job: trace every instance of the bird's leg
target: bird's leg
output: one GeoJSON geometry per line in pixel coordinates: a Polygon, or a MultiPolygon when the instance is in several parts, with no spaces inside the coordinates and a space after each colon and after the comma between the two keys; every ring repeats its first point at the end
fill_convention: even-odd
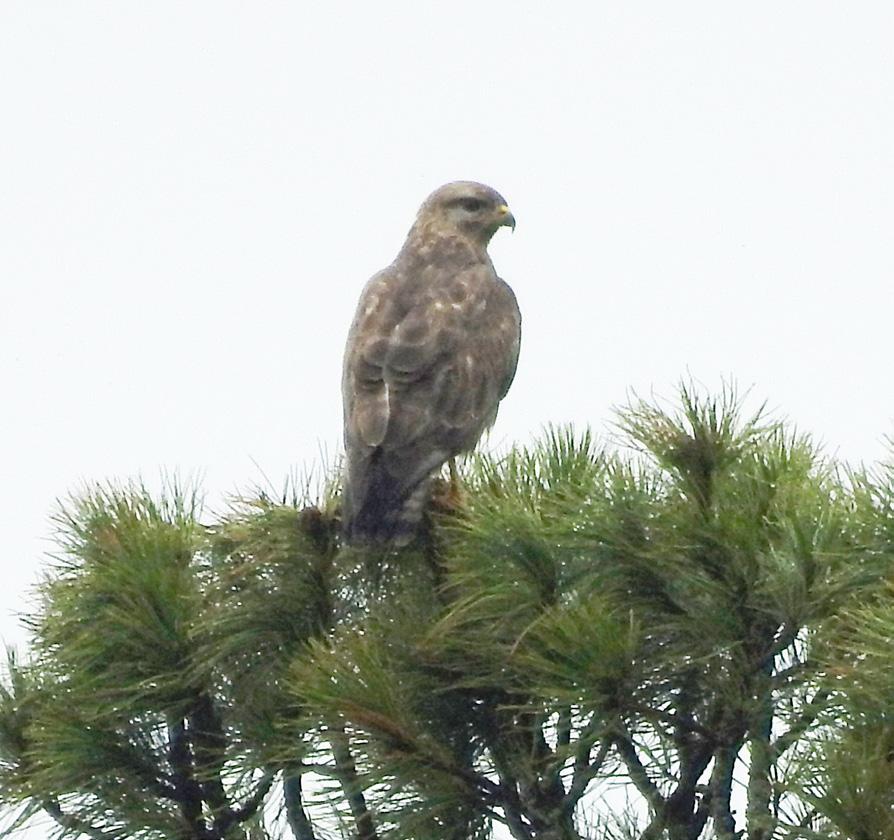
{"type": "Polygon", "coordinates": [[[448,476],[445,480],[441,475],[432,479],[431,490],[431,499],[433,508],[440,513],[453,513],[462,507],[463,496],[461,488],[459,473],[456,466],[454,457],[447,460],[448,476]]]}
{"type": "Polygon", "coordinates": [[[453,507],[460,507],[462,502],[462,490],[458,471],[456,465],[456,461],[453,456],[447,461],[448,467],[449,480],[448,491],[448,497],[453,507]]]}

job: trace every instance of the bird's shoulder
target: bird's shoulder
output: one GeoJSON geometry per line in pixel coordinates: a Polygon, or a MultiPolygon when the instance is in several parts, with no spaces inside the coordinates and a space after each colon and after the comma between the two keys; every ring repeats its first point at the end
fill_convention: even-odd
{"type": "Polygon", "coordinates": [[[515,293],[512,287],[502,278],[496,276],[495,279],[493,296],[496,302],[505,309],[506,312],[512,314],[515,320],[520,324],[521,320],[521,313],[515,293]]]}
{"type": "Polygon", "coordinates": [[[448,240],[441,243],[443,247],[428,249],[403,249],[394,262],[371,277],[361,294],[355,319],[355,331],[362,326],[366,331],[381,334],[390,333],[404,321],[424,317],[439,319],[450,313],[459,318],[481,306],[481,301],[495,296],[506,298],[505,283],[498,278],[489,257],[477,253],[466,245],[448,240]]]}

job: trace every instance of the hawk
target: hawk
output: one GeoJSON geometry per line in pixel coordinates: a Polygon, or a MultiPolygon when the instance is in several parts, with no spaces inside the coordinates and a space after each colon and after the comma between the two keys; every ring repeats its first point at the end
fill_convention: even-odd
{"type": "Polygon", "coordinates": [[[342,381],[346,462],[343,493],[343,532],[349,542],[401,545],[411,542],[421,518],[431,477],[449,459],[472,448],[495,419],[499,405],[514,377],[519,353],[521,317],[513,290],[497,276],[486,247],[498,228],[516,224],[504,198],[492,188],[476,182],[462,181],[443,185],[425,200],[400,252],[391,265],[374,275],[365,286],[347,340],[342,381]]]}

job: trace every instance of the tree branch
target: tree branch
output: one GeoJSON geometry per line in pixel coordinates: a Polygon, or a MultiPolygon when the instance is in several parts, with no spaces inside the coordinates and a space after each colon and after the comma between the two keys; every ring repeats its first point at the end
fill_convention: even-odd
{"type": "Polygon", "coordinates": [[[760,683],[759,704],[750,732],[750,760],[746,810],[748,833],[748,840],[769,840],[776,825],[771,813],[771,795],[770,772],[774,762],[773,748],[770,743],[774,713],[769,678],[760,683]]]}
{"type": "Polygon", "coordinates": [[[564,747],[569,746],[571,738],[572,722],[572,712],[570,706],[563,706],[559,713],[557,727],[557,749],[560,750],[564,747]]]}
{"type": "Polygon", "coordinates": [[[650,778],[636,751],[635,745],[625,727],[622,726],[624,731],[613,735],[613,741],[627,769],[630,780],[647,801],[655,814],[662,814],[666,801],[658,788],[650,778]]]}
{"type": "Polygon", "coordinates": [[[339,778],[355,822],[357,840],[378,840],[372,814],[368,808],[360,781],[356,769],[356,765],[350,750],[348,738],[343,729],[332,729],[330,733],[330,741],[336,766],[339,773],[339,778]]]}
{"type": "Polygon", "coordinates": [[[252,818],[262,806],[275,780],[275,774],[268,771],[263,776],[253,794],[239,808],[230,810],[231,819],[226,824],[222,821],[218,830],[223,836],[234,825],[238,825],[252,818]]]}
{"type": "Polygon", "coordinates": [[[571,813],[586,790],[593,778],[597,776],[613,744],[612,736],[605,736],[601,739],[599,749],[593,760],[575,764],[575,769],[569,789],[565,799],[564,806],[566,812],[571,813]]]}
{"type": "Polygon", "coordinates": [[[65,813],[57,799],[53,799],[42,802],[41,808],[56,821],[59,825],[67,830],[89,837],[93,840],[120,840],[121,836],[120,832],[109,831],[95,827],[75,815],[65,813]]]}
{"type": "Polygon", "coordinates": [[[193,777],[193,769],[185,721],[178,717],[168,724],[169,748],[169,758],[173,771],[173,783],[181,817],[191,840],[215,840],[214,835],[209,833],[202,817],[202,807],[203,801],[201,788],[193,777]]]}
{"type": "Polygon", "coordinates": [[[515,840],[534,840],[533,835],[528,827],[521,818],[521,814],[518,808],[504,805],[505,824],[515,840]]]}
{"type": "Polygon", "coordinates": [[[809,661],[798,661],[780,671],[777,671],[772,677],[773,688],[778,690],[784,687],[787,683],[796,678],[806,678],[811,674],[816,672],[817,668],[816,664],[809,661]]]}
{"type": "Polygon", "coordinates": [[[697,791],[702,794],[691,824],[689,833],[688,840],[696,840],[700,837],[710,815],[712,800],[712,793],[710,787],[697,791]]]}
{"type": "Polygon", "coordinates": [[[643,719],[651,721],[659,721],[672,727],[678,732],[697,734],[709,740],[713,739],[713,733],[689,715],[681,712],[674,713],[638,705],[631,707],[631,711],[641,715],[643,719]]]}
{"type": "Polygon", "coordinates": [[[302,798],[302,785],[301,774],[296,772],[286,775],[283,782],[287,821],[295,840],[316,840],[312,825],[303,805],[302,798]]]}
{"type": "Polygon", "coordinates": [[[501,795],[500,803],[505,817],[505,823],[515,840],[533,840],[533,836],[530,830],[522,818],[522,808],[518,792],[518,782],[511,774],[500,745],[494,735],[497,730],[497,726],[492,726],[487,729],[489,737],[485,736],[487,743],[499,781],[498,789],[501,795]]]}
{"type": "Polygon", "coordinates": [[[667,803],[664,810],[665,825],[674,826],[678,832],[682,825],[684,833],[680,836],[693,840],[699,835],[690,830],[693,825],[693,821],[698,822],[701,803],[696,807],[696,798],[699,787],[698,782],[713,758],[713,741],[709,742],[697,739],[693,739],[686,741],[678,741],[680,765],[677,786],[667,798],[667,803]]]}
{"type": "Polygon", "coordinates": [[[831,693],[828,689],[822,688],[817,690],[813,697],[805,706],[802,712],[795,720],[787,731],[783,733],[770,745],[771,756],[773,763],[786,752],[809,728],[823,709],[831,693]]]}
{"type": "Polygon", "coordinates": [[[203,693],[197,699],[194,707],[188,718],[189,724],[189,733],[193,748],[195,764],[204,780],[199,783],[204,801],[210,806],[213,817],[213,824],[217,834],[224,835],[228,829],[238,821],[235,813],[232,809],[222,781],[221,774],[225,760],[226,738],[220,718],[210,697],[203,693]]]}
{"type": "Polygon", "coordinates": [[[736,840],[735,821],[732,814],[731,801],[731,794],[733,775],[738,749],[736,744],[727,744],[717,748],[714,755],[714,766],[709,784],[710,790],[710,811],[717,840],[736,840]]]}
{"type": "MultiPolygon", "coordinates": [[[[572,708],[567,705],[561,708],[558,714],[556,737],[556,746],[550,768],[545,773],[548,783],[552,789],[557,790],[561,787],[561,792],[564,799],[565,793],[561,777],[561,773],[568,759],[568,750],[571,744],[571,737],[573,726],[573,715],[572,708]]],[[[592,722],[579,734],[575,760],[575,768],[580,758],[580,752],[584,754],[583,763],[587,765],[590,749],[592,745],[590,740],[593,731],[592,722]]],[[[563,810],[567,810],[565,802],[563,802],[563,810]]]]}

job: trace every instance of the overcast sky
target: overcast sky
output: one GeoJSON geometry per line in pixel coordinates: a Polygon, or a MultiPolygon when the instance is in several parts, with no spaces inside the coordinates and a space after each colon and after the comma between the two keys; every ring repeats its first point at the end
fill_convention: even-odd
{"type": "Polygon", "coordinates": [[[16,616],[44,561],[54,501],[87,481],[159,476],[163,469],[202,477],[210,508],[219,508],[226,493],[336,458],[340,445],[340,363],[346,331],[364,280],[394,257],[422,199],[445,180],[487,181],[507,197],[519,228],[498,233],[490,249],[498,271],[515,288],[525,320],[519,372],[491,437],[491,446],[529,440],[548,422],[588,423],[601,434],[631,390],[671,397],[680,378],[691,377],[712,388],[729,378],[851,461],[878,459],[894,426],[891,363],[894,194],[894,5],[884,2],[691,3],[477,2],[423,3],[47,2],[0,2],[0,434],[4,536],[0,637],[21,644],[16,616]]]}

